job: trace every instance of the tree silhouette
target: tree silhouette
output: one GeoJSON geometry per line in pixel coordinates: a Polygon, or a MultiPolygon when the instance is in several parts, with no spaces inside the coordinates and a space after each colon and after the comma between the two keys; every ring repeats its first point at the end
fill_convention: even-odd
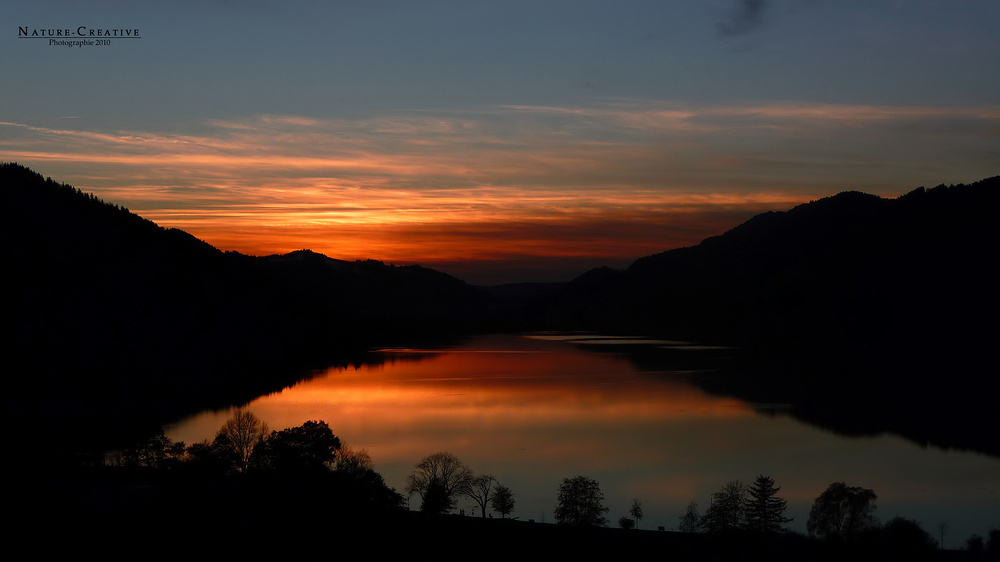
{"type": "Polygon", "coordinates": [[[125,448],[118,453],[117,458],[112,458],[110,462],[132,467],[159,468],[166,466],[169,461],[177,462],[183,454],[184,444],[180,442],[179,446],[171,442],[162,429],[155,433],[138,442],[134,446],[125,448]]]}
{"type": "Polygon", "coordinates": [[[249,411],[237,410],[220,430],[217,439],[223,442],[225,447],[230,448],[235,455],[238,471],[242,473],[246,472],[250,464],[250,460],[255,448],[265,440],[268,430],[266,423],[249,411]]]}
{"type": "Polygon", "coordinates": [[[692,501],[688,505],[683,515],[680,516],[679,529],[681,532],[690,533],[699,533],[702,527],[700,514],[698,512],[698,506],[696,502],[692,501]]]}
{"type": "Polygon", "coordinates": [[[917,522],[903,517],[897,516],[884,524],[879,531],[885,541],[893,545],[897,552],[906,555],[904,559],[927,559],[927,554],[938,550],[938,544],[931,535],[917,522]]]}
{"type": "Polygon", "coordinates": [[[421,496],[422,502],[421,510],[437,513],[444,513],[453,509],[458,496],[468,492],[473,478],[473,472],[453,454],[448,452],[440,452],[429,455],[420,461],[408,477],[406,490],[409,495],[416,493],[421,496]]]}
{"type": "Polygon", "coordinates": [[[874,490],[847,486],[843,481],[831,484],[814,502],[807,523],[808,534],[834,539],[851,539],[856,537],[859,532],[877,526],[877,521],[874,515],[877,497],[874,490]]]}
{"type": "Polygon", "coordinates": [[[629,515],[634,519],[636,528],[638,528],[639,523],[643,517],[644,513],[642,504],[638,498],[634,498],[629,511],[629,515]]]}
{"type": "Polygon", "coordinates": [[[437,514],[450,512],[455,507],[456,499],[454,495],[450,494],[441,480],[433,476],[421,495],[421,499],[420,512],[433,513],[437,514]]]}
{"type": "Polygon", "coordinates": [[[710,532],[719,532],[743,528],[746,526],[746,509],[748,494],[746,485],[737,480],[728,483],[719,490],[713,494],[711,504],[702,520],[703,527],[710,532]]]}
{"type": "Polygon", "coordinates": [[[192,444],[185,449],[184,456],[184,466],[188,470],[204,474],[220,474],[232,470],[237,464],[235,453],[229,445],[227,440],[220,433],[211,444],[207,440],[192,444]]]}
{"type": "Polygon", "coordinates": [[[492,508],[504,518],[512,512],[515,504],[514,496],[510,488],[498,484],[492,499],[492,508]]]}
{"type": "MultiPolygon", "coordinates": [[[[995,556],[1000,555],[1000,529],[994,529],[989,530],[988,539],[978,534],[971,535],[966,541],[966,550],[973,552],[987,552],[995,556]]],[[[990,558],[993,559],[1000,559],[1000,558],[990,558]]]]}
{"type": "Polygon", "coordinates": [[[577,476],[571,479],[564,478],[558,493],[558,503],[554,514],[558,523],[576,526],[607,526],[607,521],[604,514],[610,510],[603,505],[604,497],[597,481],[584,476],[577,476]]]}
{"type": "Polygon", "coordinates": [[[370,455],[366,449],[355,449],[346,444],[342,443],[341,447],[337,452],[336,458],[334,462],[336,471],[351,474],[360,473],[369,470],[374,470],[374,464],[370,455]]]}
{"type": "Polygon", "coordinates": [[[290,472],[310,472],[325,471],[331,469],[341,446],[341,442],[324,421],[308,421],[300,426],[273,432],[267,440],[265,448],[268,453],[272,466],[276,470],[290,472]]]}
{"type": "Polygon", "coordinates": [[[985,551],[985,545],[984,538],[977,534],[972,534],[966,541],[966,550],[970,552],[980,553],[985,551]]]}
{"type": "Polygon", "coordinates": [[[792,519],[784,517],[784,512],[787,506],[787,501],[776,495],[781,487],[775,487],[773,479],[767,476],[759,475],[748,489],[748,500],[746,506],[746,525],[749,530],[767,533],[784,531],[783,525],[792,519]]]}
{"type": "Polygon", "coordinates": [[[483,475],[474,477],[466,494],[476,501],[480,507],[482,518],[486,517],[486,508],[496,492],[496,488],[498,484],[496,478],[491,475],[483,475]]]}

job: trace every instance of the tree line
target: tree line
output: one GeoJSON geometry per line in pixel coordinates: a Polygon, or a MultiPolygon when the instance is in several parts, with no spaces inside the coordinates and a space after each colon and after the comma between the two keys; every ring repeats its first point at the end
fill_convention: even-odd
{"type": "Polygon", "coordinates": [[[472,470],[453,454],[448,452],[439,452],[427,456],[418,463],[408,477],[405,491],[412,497],[415,493],[421,498],[420,511],[430,513],[446,513],[453,510],[461,496],[469,497],[479,505],[482,518],[486,518],[486,509],[489,505],[504,518],[512,512],[515,504],[513,492],[507,487],[499,483],[493,475],[475,475],[472,470]]]}
{"type": "Polygon", "coordinates": [[[300,426],[272,431],[265,422],[251,412],[238,409],[217,432],[214,438],[190,445],[181,442],[172,442],[162,431],[134,445],[109,454],[104,461],[111,466],[163,469],[200,468],[226,474],[237,474],[280,472],[320,472],[324,471],[359,472],[374,469],[372,460],[366,449],[355,450],[341,441],[324,421],[308,421],[300,426]]]}
{"type": "MultiPolygon", "coordinates": [[[[918,522],[898,516],[882,524],[877,517],[877,494],[871,489],[834,481],[813,502],[806,525],[809,537],[833,543],[888,542],[917,553],[943,548],[945,524],[940,525],[941,543],[937,542],[918,522]]],[[[712,494],[710,507],[701,515],[696,502],[691,501],[679,519],[679,531],[689,534],[717,534],[794,535],[786,526],[793,519],[786,516],[787,502],[779,493],[781,489],[769,475],[758,475],[750,485],[738,480],[731,481],[712,494]]],[[[513,493],[490,475],[477,475],[452,453],[440,452],[424,457],[409,475],[406,491],[410,496],[417,494],[421,499],[420,511],[434,513],[447,513],[453,510],[462,495],[474,499],[480,507],[483,518],[488,504],[504,518],[512,512],[514,504],[513,493]]],[[[609,525],[604,495],[598,481],[583,475],[564,478],[559,487],[554,515],[558,524],[577,527],[605,527],[609,525]]],[[[967,540],[965,546],[968,551],[1000,553],[1000,530],[991,530],[988,540],[975,534],[967,540]]],[[[636,528],[643,515],[642,501],[634,498],[627,514],[618,520],[618,526],[627,530],[636,528]]]]}
{"type": "MultiPolygon", "coordinates": [[[[335,497],[345,511],[391,511],[403,509],[403,497],[394,489],[386,484],[383,477],[376,471],[371,457],[365,449],[354,449],[342,441],[324,421],[307,421],[299,426],[272,431],[263,420],[247,410],[237,410],[217,432],[213,439],[189,445],[171,441],[162,431],[136,444],[107,455],[104,462],[106,466],[166,476],[170,482],[184,482],[186,486],[226,479],[253,490],[266,490],[269,494],[280,488],[286,497],[296,496],[314,501],[321,497],[335,497]]],[[[203,490],[219,489],[217,485],[202,486],[203,490]]]]}
{"type": "MultiPolygon", "coordinates": [[[[403,496],[385,483],[366,450],[349,448],[323,421],[308,421],[299,426],[275,431],[250,411],[238,410],[220,428],[213,439],[190,445],[172,441],[162,432],[106,457],[106,465],[173,472],[235,476],[289,478],[299,481],[333,478],[370,504],[367,508],[401,510],[406,503],[403,496]]],[[[898,516],[882,524],[877,517],[876,493],[870,489],[837,482],[830,484],[813,502],[806,525],[810,537],[841,543],[859,542],[878,535],[925,550],[934,549],[941,545],[917,522],[898,516]]],[[[690,502],[677,522],[679,531],[690,534],[751,533],[761,535],[792,535],[785,525],[793,520],[785,515],[788,502],[778,494],[781,489],[768,475],[758,475],[750,485],[738,480],[728,482],[712,495],[708,509],[702,514],[696,501],[690,502]]],[[[407,497],[420,497],[419,511],[432,514],[452,513],[463,496],[477,502],[480,517],[486,518],[489,507],[504,520],[515,510],[515,493],[491,474],[478,474],[451,452],[436,452],[421,459],[409,473],[404,491],[407,497]]],[[[563,479],[558,489],[554,513],[557,524],[575,527],[608,527],[608,509],[598,481],[582,475],[563,479]]],[[[964,545],[968,551],[1000,553],[1000,530],[993,529],[986,538],[973,534],[964,545]]],[[[642,501],[634,498],[627,514],[618,520],[619,528],[636,529],[643,516],[642,501]]],[[[946,527],[943,523],[939,528],[943,538],[946,527]]]]}
{"type": "MultiPolygon", "coordinates": [[[[752,484],[748,485],[738,480],[730,481],[712,495],[710,506],[704,515],[699,514],[697,502],[691,501],[680,518],[679,529],[687,533],[704,532],[714,533],[741,530],[768,533],[788,532],[784,525],[793,520],[784,515],[788,502],[777,494],[781,490],[770,476],[758,475],[752,484]]],[[[878,522],[875,516],[877,495],[870,489],[848,486],[842,482],[832,483],[814,502],[807,523],[808,533],[813,536],[837,539],[852,539],[862,532],[877,526],[878,522]]]]}
{"type": "MultiPolygon", "coordinates": [[[[917,521],[897,516],[884,523],[877,518],[877,494],[871,489],[834,481],[813,501],[806,525],[808,536],[836,543],[847,543],[887,541],[904,545],[912,550],[925,552],[944,547],[944,534],[948,525],[941,523],[938,528],[942,536],[939,543],[917,521]]],[[[679,531],[687,533],[717,533],[749,532],[764,534],[786,534],[791,532],[783,525],[792,521],[784,515],[788,503],[777,494],[780,490],[770,476],[760,475],[749,486],[738,480],[729,482],[712,495],[710,505],[704,514],[700,514],[697,502],[691,501],[679,519],[679,531]]],[[[987,540],[977,534],[966,539],[965,548],[971,552],[989,552],[1000,555],[1000,529],[992,529],[987,540]]]]}

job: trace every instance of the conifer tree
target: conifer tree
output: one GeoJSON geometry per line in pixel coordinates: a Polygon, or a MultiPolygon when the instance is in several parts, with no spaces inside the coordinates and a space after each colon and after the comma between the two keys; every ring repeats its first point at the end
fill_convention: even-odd
{"type": "Polygon", "coordinates": [[[759,475],[748,489],[748,499],[746,509],[746,524],[748,529],[765,533],[782,532],[784,529],[783,525],[792,520],[783,516],[787,505],[786,500],[776,495],[781,488],[774,486],[774,480],[768,476],[759,475]]]}

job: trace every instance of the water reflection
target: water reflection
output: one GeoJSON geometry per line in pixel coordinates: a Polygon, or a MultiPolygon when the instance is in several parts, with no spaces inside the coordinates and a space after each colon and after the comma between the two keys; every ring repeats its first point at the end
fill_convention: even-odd
{"type": "MultiPolygon", "coordinates": [[[[299,425],[308,419],[324,419],[350,446],[367,449],[389,484],[401,490],[408,472],[421,457],[438,450],[452,451],[479,473],[491,473],[516,493],[515,517],[551,521],[557,487],[563,477],[584,474],[600,481],[613,521],[626,514],[632,498],[641,498],[647,510],[641,526],[676,528],[677,518],[691,499],[707,508],[709,496],[730,479],[752,480],[758,473],[773,476],[788,501],[793,528],[803,532],[811,501],[831,482],[840,480],[874,489],[879,495],[879,513],[885,520],[897,514],[920,520],[929,531],[945,520],[956,542],[1000,524],[1000,461],[986,456],[924,449],[894,437],[850,439],[794,421],[773,408],[770,416],[737,399],[709,395],[688,381],[700,375],[689,358],[673,367],[639,367],[623,354],[591,352],[557,337],[492,336],[474,339],[459,347],[441,350],[383,350],[383,364],[335,369],[279,393],[257,399],[248,407],[275,429],[299,425]]],[[[189,443],[211,438],[230,412],[205,413],[168,430],[169,437],[189,443]]],[[[661,345],[684,345],[680,342],[657,342],[661,345]]]]}

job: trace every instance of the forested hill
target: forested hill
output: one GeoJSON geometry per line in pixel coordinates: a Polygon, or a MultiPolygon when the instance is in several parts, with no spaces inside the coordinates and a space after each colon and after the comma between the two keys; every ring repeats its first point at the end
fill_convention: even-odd
{"type": "Polygon", "coordinates": [[[29,417],[56,410],[68,416],[107,412],[112,418],[132,408],[153,417],[167,416],[191,402],[281,388],[281,375],[293,377],[303,368],[350,360],[371,344],[386,344],[392,337],[418,338],[471,330],[482,304],[480,292],[458,279],[418,266],[397,267],[374,261],[344,262],[307,251],[259,258],[218,250],[180,230],[165,229],[124,209],[42,176],[16,163],[0,166],[0,248],[4,257],[3,285],[7,296],[3,327],[5,413],[29,417]],[[44,402],[32,400],[44,393],[44,402]]]}
{"type": "Polygon", "coordinates": [[[637,260],[626,271],[586,275],[576,280],[548,311],[547,325],[628,329],[731,342],[794,346],[819,341],[865,345],[919,339],[941,343],[960,341],[965,345],[984,342],[996,335],[994,317],[999,310],[995,257],[1000,239],[1000,222],[996,215],[1000,198],[1000,175],[971,184],[920,188],[892,200],[856,192],[846,192],[779,212],[766,212],[719,236],[711,237],[696,246],[668,251],[637,260]]]}
{"type": "MultiPolygon", "coordinates": [[[[920,442],[1000,454],[999,413],[995,404],[1000,388],[995,356],[1000,310],[1000,278],[996,264],[1000,238],[1000,176],[971,184],[919,189],[892,200],[850,191],[782,211],[762,214],[733,229],[695,245],[639,259],[624,271],[596,270],[568,284],[560,296],[549,298],[540,324],[550,329],[586,329],[649,334],[738,347],[739,351],[717,352],[726,359],[717,369],[691,379],[706,390],[757,404],[787,404],[789,415],[847,434],[897,433],[920,442]]],[[[674,351],[674,356],[691,357],[692,351],[674,351]]]]}

